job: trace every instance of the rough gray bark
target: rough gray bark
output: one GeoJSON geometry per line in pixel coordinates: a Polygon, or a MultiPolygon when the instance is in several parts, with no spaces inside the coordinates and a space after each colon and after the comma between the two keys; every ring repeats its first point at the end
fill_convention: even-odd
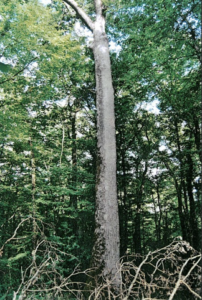
{"type": "Polygon", "coordinates": [[[96,221],[95,242],[93,253],[93,265],[99,269],[100,274],[106,276],[115,277],[114,285],[119,285],[119,275],[116,275],[120,254],[119,253],[120,244],[119,231],[118,206],[117,196],[116,175],[116,150],[115,127],[114,98],[114,94],[112,82],[111,67],[108,41],[105,30],[105,19],[102,13],[102,0],[94,0],[96,16],[95,22],[90,19],[74,0],[63,0],[74,9],[87,26],[93,33],[94,38],[93,49],[95,64],[96,86],[97,125],[98,153],[98,166],[96,192],[96,212],[95,217],[96,221]]]}

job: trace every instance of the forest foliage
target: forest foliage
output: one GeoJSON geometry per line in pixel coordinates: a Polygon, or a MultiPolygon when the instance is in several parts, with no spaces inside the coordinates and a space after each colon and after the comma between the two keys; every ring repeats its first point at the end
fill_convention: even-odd
{"type": "MultiPolygon", "coordinates": [[[[0,11],[0,276],[0,299],[12,299],[22,285],[22,280],[27,283],[35,264],[41,267],[50,256],[52,270],[57,271],[61,278],[68,278],[79,265],[79,271],[89,268],[94,240],[95,185],[97,152],[96,147],[96,116],[94,63],[90,46],[92,36],[76,18],[76,14],[61,1],[55,0],[46,6],[36,0],[1,0],[0,11]]],[[[201,160],[200,139],[200,82],[201,60],[200,29],[200,1],[144,0],[116,1],[103,1],[106,6],[107,33],[109,38],[115,99],[117,154],[117,180],[120,226],[121,256],[139,255],[143,257],[172,243],[175,238],[186,241],[186,248],[195,253],[201,249],[201,231],[200,214],[201,210],[200,171],[201,160]]],[[[81,1],[79,3],[94,19],[92,1],[81,1]]],[[[41,277],[49,285],[55,277],[47,273],[41,277]]],[[[34,299],[46,299],[36,293],[34,299]]],[[[82,280],[83,276],[80,272],[76,279],[82,280]]],[[[129,277],[134,278],[133,270],[129,277]]]]}

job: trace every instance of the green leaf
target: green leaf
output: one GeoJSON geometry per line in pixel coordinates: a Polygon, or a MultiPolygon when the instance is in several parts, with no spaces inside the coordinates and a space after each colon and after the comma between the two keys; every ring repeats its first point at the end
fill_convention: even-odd
{"type": "Polygon", "coordinates": [[[9,72],[12,68],[12,66],[8,64],[3,64],[5,63],[0,62],[0,71],[4,73],[5,73],[9,72]]]}

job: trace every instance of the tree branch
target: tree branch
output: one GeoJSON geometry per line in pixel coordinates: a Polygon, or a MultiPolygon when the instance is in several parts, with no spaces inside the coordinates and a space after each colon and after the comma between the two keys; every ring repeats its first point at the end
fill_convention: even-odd
{"type": "Polygon", "coordinates": [[[72,0],[62,0],[66,3],[64,4],[70,5],[79,16],[88,28],[89,29],[93,32],[94,28],[94,24],[90,17],[86,14],[84,10],[79,7],[76,1],[72,0]]]}

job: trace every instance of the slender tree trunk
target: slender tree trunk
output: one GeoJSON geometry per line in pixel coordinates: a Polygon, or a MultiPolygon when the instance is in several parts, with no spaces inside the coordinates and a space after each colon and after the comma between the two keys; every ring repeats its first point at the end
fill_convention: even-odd
{"type": "Polygon", "coordinates": [[[158,224],[159,224],[158,220],[158,216],[157,209],[154,196],[152,191],[152,196],[154,207],[154,218],[155,224],[156,234],[156,238],[158,249],[159,247],[159,239],[160,241],[159,236],[159,228],[158,224]]]}
{"type": "Polygon", "coordinates": [[[141,201],[142,203],[141,197],[143,196],[139,195],[140,198],[138,200],[136,212],[135,219],[135,228],[133,236],[133,240],[134,244],[135,253],[142,254],[142,250],[141,243],[142,239],[141,224],[141,201]]]}
{"type": "Polygon", "coordinates": [[[102,13],[103,8],[101,0],[94,0],[96,16],[94,23],[90,18],[78,5],[76,1],[72,0],[63,0],[75,10],[81,19],[93,33],[94,38],[93,49],[95,65],[96,87],[97,124],[97,134],[98,160],[96,194],[96,205],[95,220],[96,224],[95,235],[95,242],[93,252],[93,265],[99,270],[98,275],[109,276],[114,279],[114,286],[120,286],[120,277],[117,273],[117,263],[119,262],[120,254],[119,220],[118,215],[117,187],[116,184],[116,150],[115,127],[114,98],[114,92],[112,82],[111,67],[109,51],[109,45],[105,30],[105,19],[102,13]]]}
{"type": "MultiPolygon", "coordinates": [[[[70,120],[71,119],[72,134],[71,139],[72,137],[72,186],[74,190],[76,190],[77,184],[77,154],[76,137],[76,114],[75,112],[71,112],[70,120]]],[[[77,195],[72,195],[71,194],[70,199],[71,206],[77,209],[77,195]]]]}
{"type": "Polygon", "coordinates": [[[159,188],[159,183],[157,179],[157,182],[155,186],[156,187],[157,197],[157,205],[156,205],[154,196],[152,191],[152,197],[154,205],[155,217],[155,221],[156,235],[157,247],[160,248],[161,242],[161,227],[162,215],[162,211],[160,195],[159,188]],[[158,213],[157,207],[159,208],[159,212],[158,213]]]}
{"type": "Polygon", "coordinates": [[[120,228],[121,247],[120,249],[121,253],[121,257],[122,256],[127,252],[128,244],[128,223],[127,225],[128,219],[128,215],[127,198],[128,198],[127,194],[127,190],[126,185],[127,187],[126,177],[127,173],[126,175],[125,155],[125,150],[122,150],[121,153],[121,159],[122,163],[121,165],[123,174],[122,177],[122,183],[123,191],[122,189],[123,197],[123,206],[122,204],[121,209],[120,213],[121,213],[120,217],[122,221],[121,223],[122,225],[120,228]]]}
{"type": "Polygon", "coordinates": [[[35,196],[36,190],[36,170],[35,159],[33,149],[32,140],[30,136],[29,145],[30,143],[31,153],[31,173],[32,191],[32,208],[33,226],[33,235],[32,239],[33,249],[35,249],[36,245],[36,244],[37,226],[35,218],[36,216],[36,209],[37,211],[36,204],[35,196]]]}
{"type": "Polygon", "coordinates": [[[169,230],[168,216],[168,212],[166,211],[165,210],[164,219],[164,224],[163,239],[164,245],[167,245],[168,244],[169,230]]]}
{"type": "Polygon", "coordinates": [[[161,202],[159,188],[159,183],[157,179],[156,191],[157,189],[157,196],[159,211],[158,226],[158,243],[160,246],[161,236],[161,228],[162,212],[161,202]]]}
{"type": "MultiPolygon", "coordinates": [[[[198,228],[196,211],[195,202],[193,194],[193,162],[190,153],[188,153],[187,156],[187,160],[188,166],[186,174],[187,188],[188,195],[189,199],[190,209],[190,218],[191,236],[191,243],[195,249],[199,250],[199,243],[198,228]]],[[[191,146],[190,147],[189,145],[188,150],[191,151],[191,146]]]]}
{"type": "Polygon", "coordinates": [[[201,153],[202,155],[201,149],[200,136],[201,138],[200,125],[198,119],[194,116],[193,115],[194,121],[194,126],[193,130],[195,142],[196,147],[198,151],[199,157],[199,158],[202,162],[202,158],[201,153]]]}

